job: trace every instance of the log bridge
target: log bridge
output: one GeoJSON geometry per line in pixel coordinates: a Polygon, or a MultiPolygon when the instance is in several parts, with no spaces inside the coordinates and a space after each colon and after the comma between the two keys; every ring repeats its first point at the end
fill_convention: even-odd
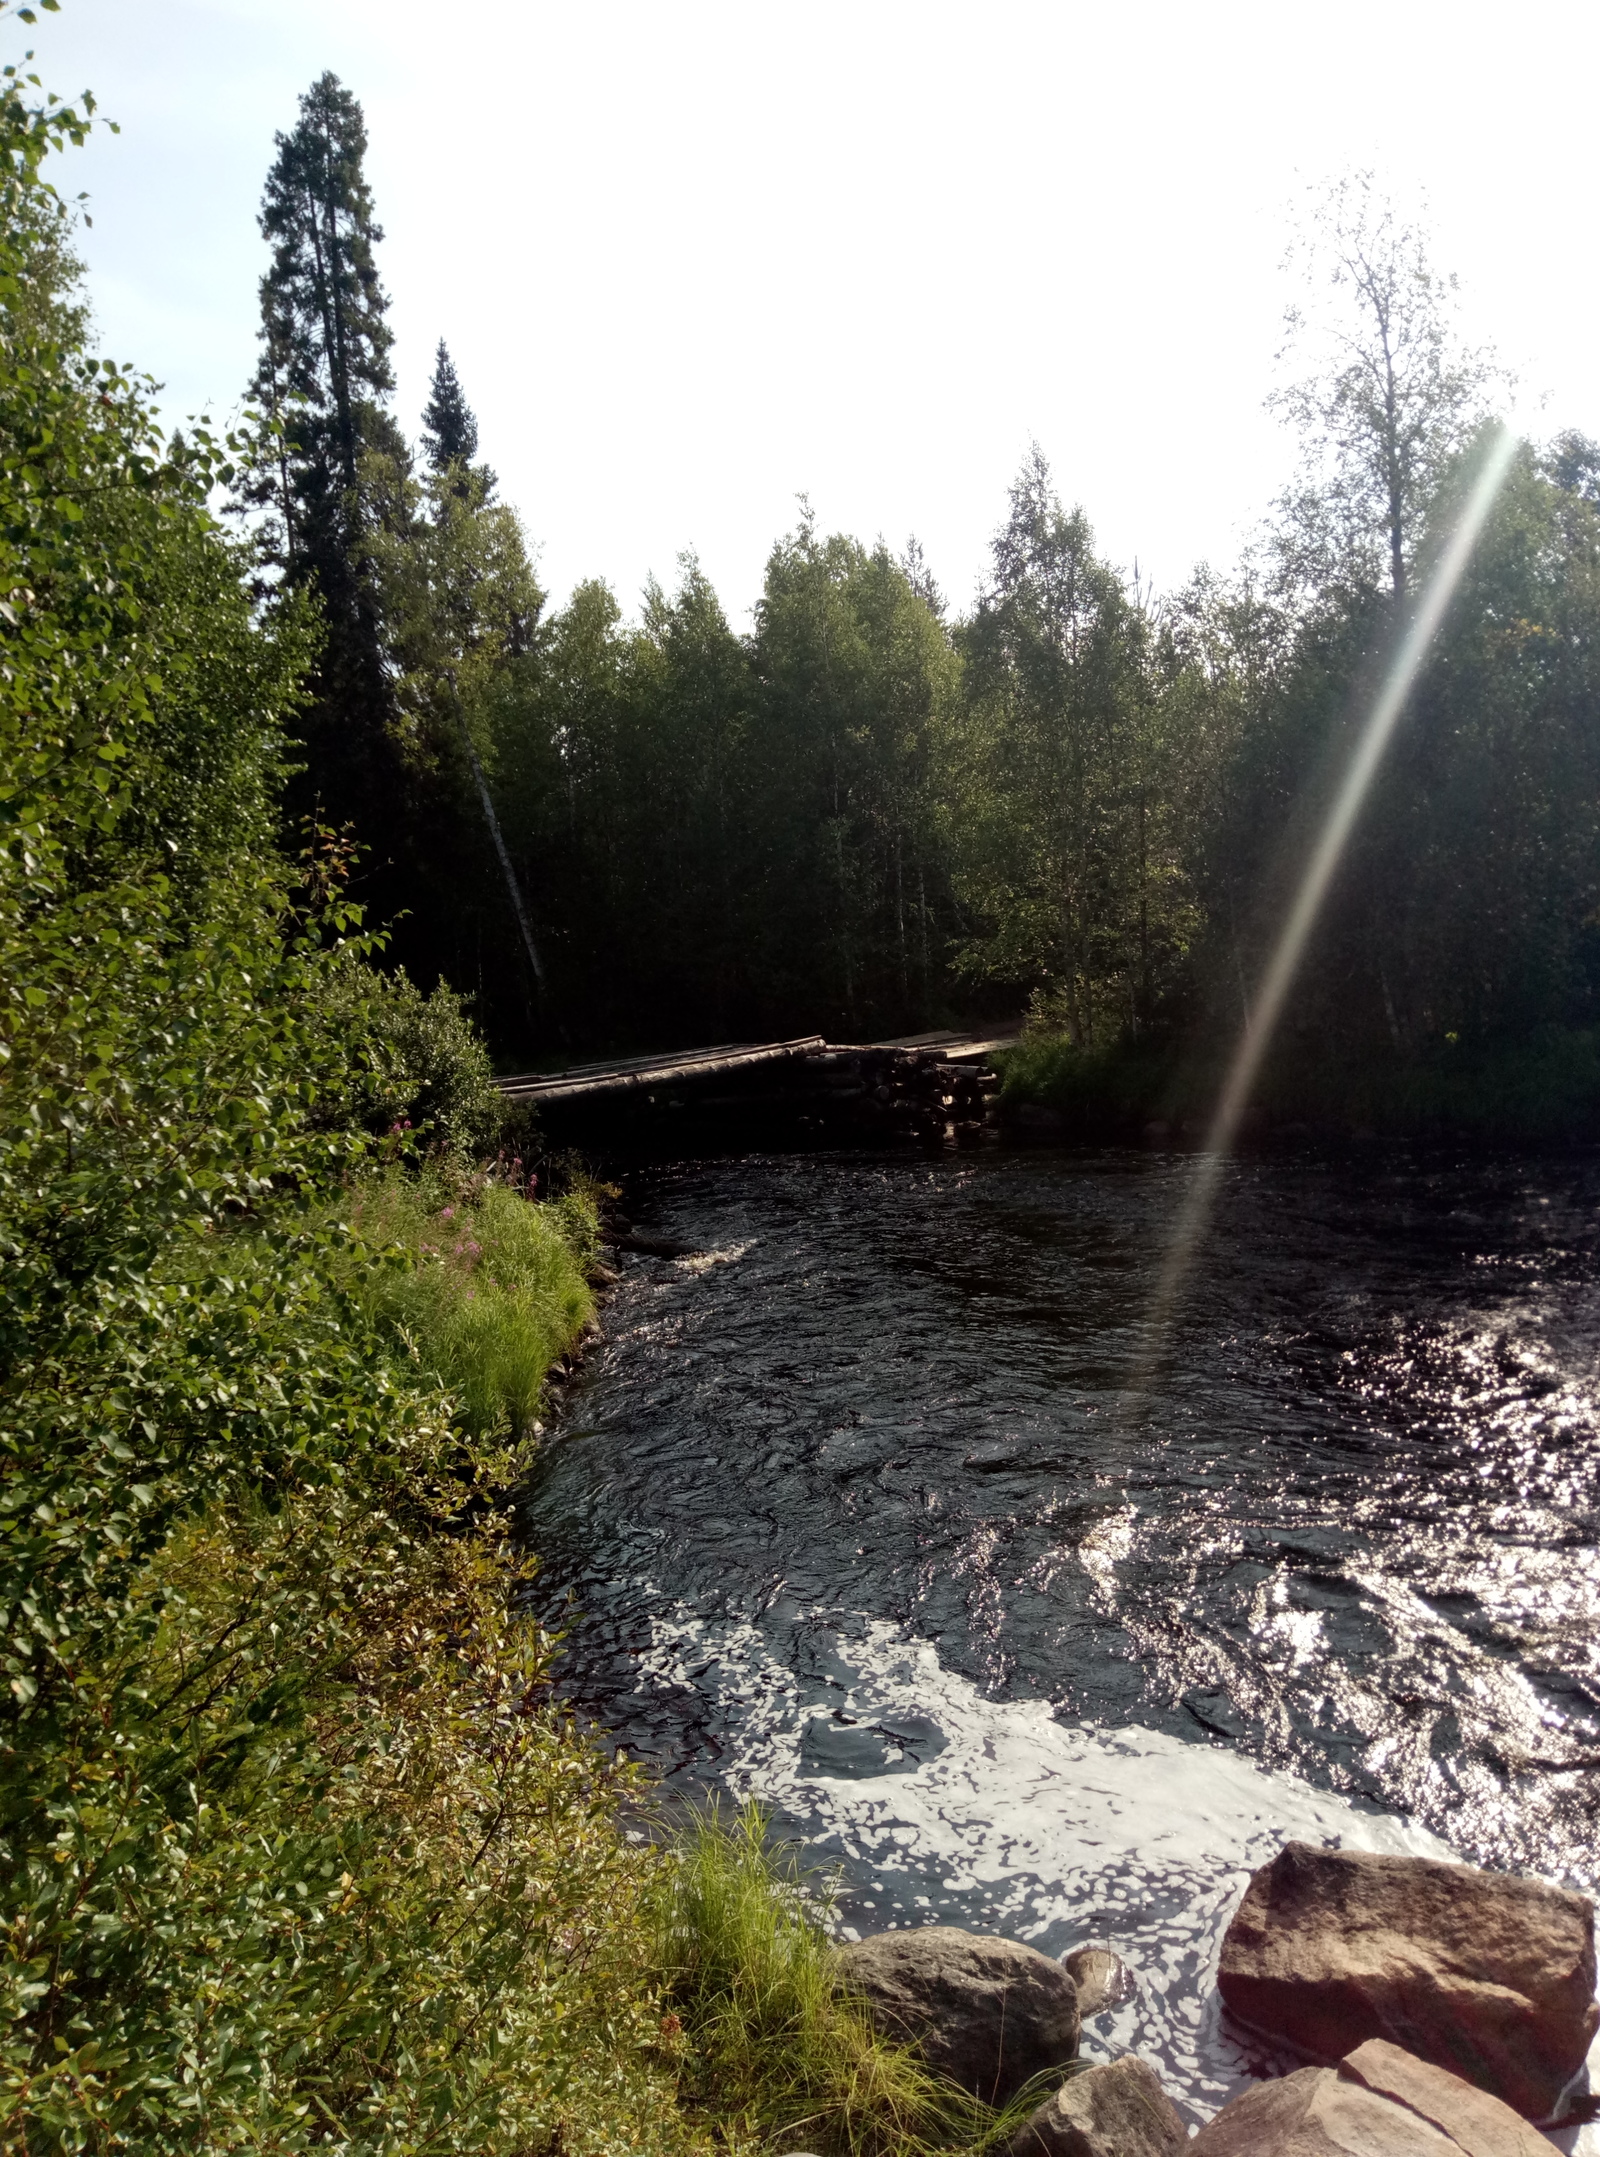
{"type": "Polygon", "coordinates": [[[933,1148],[979,1144],[999,1082],[986,1059],[1015,1039],[1015,1028],[986,1034],[939,1032],[873,1043],[832,1043],[819,1034],[767,1044],[727,1044],[695,1051],[582,1065],[551,1073],[527,1073],[497,1081],[508,1100],[537,1106],[547,1130],[618,1136],[627,1130],[660,1132],[663,1123],[693,1128],[696,1143],[706,1143],[706,1125],[742,1146],[753,1141],[752,1126],[785,1125],[827,1142],[915,1140],[933,1148]]]}

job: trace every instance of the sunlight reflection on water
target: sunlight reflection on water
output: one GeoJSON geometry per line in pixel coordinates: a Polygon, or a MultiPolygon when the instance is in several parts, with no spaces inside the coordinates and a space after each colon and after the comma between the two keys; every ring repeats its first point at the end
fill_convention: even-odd
{"type": "Polygon", "coordinates": [[[1140,1303],[1187,1169],[1171,1156],[1112,1154],[925,1162],[801,1156],[671,1171],[645,1200],[665,1231],[731,1259],[705,1270],[640,1260],[608,1306],[609,1347],[527,1497],[547,1609],[574,1598],[568,1692],[676,1787],[763,1793],[855,1875],[852,1923],[946,1912],[1067,1946],[1086,1929],[1113,1930],[1141,1970],[1145,1990],[1104,2040],[1154,2047],[1197,2117],[1243,2070],[1216,2023],[1208,1970],[1243,1873],[1294,1833],[1423,1848],[1430,1833],[1475,1860],[1592,1883],[1600,1844],[1600,1164],[1253,1161],[1229,1169],[1207,1266],[1187,1305],[1162,1391],[1133,1430],[1118,1421],[1140,1303]]]}

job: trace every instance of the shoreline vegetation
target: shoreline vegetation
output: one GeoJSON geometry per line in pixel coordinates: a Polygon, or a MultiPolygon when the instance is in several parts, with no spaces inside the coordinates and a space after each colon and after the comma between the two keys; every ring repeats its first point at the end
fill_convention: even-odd
{"type": "MultiPolygon", "coordinates": [[[[1271,1056],[1253,1094],[1240,1142],[1247,1145],[1288,1140],[1336,1143],[1374,1139],[1488,1147],[1559,1148],[1594,1144],[1600,1137],[1600,1030],[1548,1027],[1505,1044],[1440,1043],[1425,1058],[1373,1057],[1340,1062],[1291,1041],[1271,1056]]],[[[1015,1046],[996,1052],[992,1059],[1000,1076],[999,1120],[1014,1136],[1090,1145],[1141,1140],[1199,1145],[1205,1136],[1225,1075],[1225,1059],[1210,1042],[1118,1040],[1097,1049],[1074,1045],[1068,1034],[1046,1027],[1029,1027],[1015,1046]]]]}

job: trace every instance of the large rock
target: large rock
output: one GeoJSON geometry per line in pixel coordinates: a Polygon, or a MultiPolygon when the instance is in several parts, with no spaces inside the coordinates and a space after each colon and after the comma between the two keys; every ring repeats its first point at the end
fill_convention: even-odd
{"type": "Polygon", "coordinates": [[[1007,2146],[1006,2157],[1177,2157],[1187,2146],[1186,2126],[1149,2066],[1131,2054],[1076,2074],[1038,2108],[1007,2146]]]}
{"type": "Polygon", "coordinates": [[[1292,1842],[1254,1876],[1224,1939],[1217,1985],[1236,2018],[1322,2062],[1338,2060],[1371,2037],[1382,2038],[1493,2093],[1530,2119],[1547,2119],[1584,2059],[1598,2022],[1592,1904],[1584,1896],[1537,1881],[1424,1859],[1329,1850],[1292,1842]]]}
{"type": "Polygon", "coordinates": [[[1340,2076],[1406,2108],[1443,2132],[1472,2157],[1550,2157],[1551,2144],[1508,2105],[1474,2085],[1381,2039],[1367,2040],[1340,2063],[1340,2076]]]}
{"type": "Polygon", "coordinates": [[[1339,2074],[1332,2066],[1302,2066],[1297,2075],[1284,2075],[1280,2082],[1261,2082],[1218,2112],[1188,2145],[1188,2157],[1461,2157],[1457,2147],[1438,2127],[1339,2074]]]}
{"type": "Polygon", "coordinates": [[[865,2001],[876,2028],[894,2040],[919,2043],[926,2063],[990,2105],[1003,2106],[1038,2072],[1067,2067],[1077,2056],[1080,2026],[1076,1985],[1058,1963],[1026,1945],[942,1925],[876,1935],[841,1951],[846,1987],[865,2001]]]}
{"type": "Polygon", "coordinates": [[[1508,2106],[1465,2081],[1382,2040],[1368,2040],[1336,2068],[1309,2068],[1251,2089],[1222,2110],[1189,2145],[1189,2157],[1549,2157],[1551,2145],[1508,2106]]]}
{"type": "Polygon", "coordinates": [[[1459,2147],[1437,2127],[1329,2068],[1310,2067],[1253,2088],[1226,2106],[1188,2145],[1188,2157],[1460,2157],[1459,2147]]]}

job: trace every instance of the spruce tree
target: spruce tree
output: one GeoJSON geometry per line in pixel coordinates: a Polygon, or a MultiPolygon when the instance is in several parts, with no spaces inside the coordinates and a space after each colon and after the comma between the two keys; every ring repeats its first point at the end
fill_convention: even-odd
{"type": "Polygon", "coordinates": [[[392,341],[374,253],[381,236],[363,169],[367,139],[360,103],[328,72],[302,97],[296,128],[278,136],[258,222],[273,254],[261,286],[263,352],[251,392],[279,428],[276,460],[255,479],[254,501],[269,510],[280,565],[290,584],[315,590],[322,602],[325,642],[306,725],[302,804],[338,824],[351,824],[380,861],[389,853],[397,781],[388,737],[392,714],[377,606],[365,562],[364,456],[375,448],[404,459],[404,447],[383,403],[394,387],[388,358],[392,341]]]}
{"type": "Polygon", "coordinates": [[[440,473],[453,463],[469,464],[476,458],[479,440],[477,422],[467,403],[446,344],[442,338],[438,345],[429,401],[423,415],[423,440],[432,469],[440,473]]]}
{"type": "Polygon", "coordinates": [[[457,475],[457,491],[473,492],[481,503],[487,503],[497,485],[496,475],[486,467],[476,465],[479,443],[478,422],[467,401],[445,341],[440,338],[428,402],[423,414],[423,444],[431,470],[441,478],[452,472],[457,475]],[[470,489],[466,485],[469,475],[474,484],[470,489]]]}

